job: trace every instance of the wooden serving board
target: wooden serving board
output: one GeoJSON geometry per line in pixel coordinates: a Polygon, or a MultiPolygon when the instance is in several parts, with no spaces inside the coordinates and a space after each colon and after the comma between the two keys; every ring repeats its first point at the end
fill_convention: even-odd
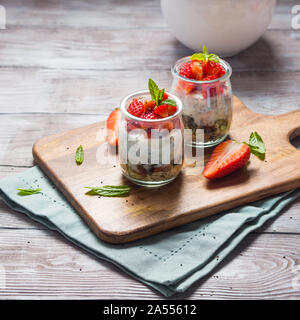
{"type": "Polygon", "coordinates": [[[269,116],[255,113],[249,110],[239,99],[234,97],[233,121],[229,136],[238,141],[247,141],[251,132],[256,131],[261,135],[265,143],[267,152],[265,161],[261,161],[252,155],[249,166],[220,180],[208,181],[200,175],[187,175],[184,169],[182,173],[173,183],[157,189],[148,189],[134,185],[123,178],[119,166],[110,164],[101,165],[97,162],[96,154],[99,147],[107,142],[98,138],[100,129],[105,127],[105,122],[97,123],[43,138],[37,141],[33,147],[33,155],[36,162],[67,198],[98,237],[110,243],[124,243],[141,238],[208,216],[272,195],[300,187],[300,151],[290,144],[289,139],[300,134],[300,110],[277,116],[269,116]],[[108,198],[85,195],[85,186],[99,186],[108,184],[112,185],[129,184],[133,187],[129,197],[123,198],[108,198]],[[75,151],[79,145],[83,145],[85,153],[85,160],[81,166],[77,166],[74,160],[75,151]]]}

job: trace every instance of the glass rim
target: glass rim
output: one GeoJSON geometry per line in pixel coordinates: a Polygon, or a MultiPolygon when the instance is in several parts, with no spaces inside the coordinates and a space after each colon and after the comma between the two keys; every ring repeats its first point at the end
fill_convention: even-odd
{"type": "Polygon", "coordinates": [[[192,56],[186,56],[176,61],[176,63],[171,67],[171,71],[173,76],[178,78],[184,81],[193,83],[198,84],[214,83],[220,81],[224,80],[228,78],[232,75],[232,69],[229,63],[222,59],[219,60],[219,62],[221,65],[221,66],[225,68],[226,73],[221,77],[216,79],[210,80],[200,80],[188,79],[180,75],[177,70],[178,65],[183,62],[187,62],[190,61],[190,57],[192,56]]]}
{"type": "Polygon", "coordinates": [[[150,95],[150,94],[149,90],[139,90],[141,91],[136,91],[128,95],[124,98],[122,99],[120,107],[121,112],[123,112],[126,116],[127,117],[132,119],[136,121],[140,121],[150,123],[156,123],[168,121],[174,118],[179,115],[182,111],[183,106],[181,101],[178,97],[173,94],[166,91],[164,92],[167,93],[170,98],[176,101],[177,111],[172,115],[168,117],[157,119],[143,119],[135,116],[131,114],[127,111],[126,106],[127,101],[139,95],[146,95],[146,94],[150,95]]]}

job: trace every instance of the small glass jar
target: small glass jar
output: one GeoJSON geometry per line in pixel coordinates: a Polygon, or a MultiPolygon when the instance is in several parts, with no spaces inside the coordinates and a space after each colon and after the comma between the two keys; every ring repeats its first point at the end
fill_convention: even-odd
{"type": "Polygon", "coordinates": [[[206,81],[201,81],[184,78],[179,74],[182,67],[186,62],[190,62],[190,57],[185,57],[178,60],[171,70],[173,75],[172,92],[180,98],[183,104],[183,111],[182,115],[185,129],[191,129],[193,138],[189,145],[203,147],[210,147],[216,145],[225,139],[229,131],[232,118],[232,91],[230,79],[232,72],[230,65],[220,58],[219,64],[225,69],[225,74],[221,77],[217,79],[206,81]],[[202,139],[197,139],[196,132],[197,129],[202,129],[204,132],[204,138],[201,134],[202,139]]]}
{"type": "Polygon", "coordinates": [[[124,98],[120,105],[121,117],[119,129],[118,146],[119,160],[123,175],[136,184],[148,187],[158,187],[166,184],[172,181],[177,177],[181,170],[183,165],[183,156],[184,144],[183,140],[184,128],[181,114],[182,110],[182,102],[174,95],[168,92],[169,98],[176,101],[177,109],[175,114],[166,118],[154,119],[143,119],[132,115],[126,110],[134,99],[138,99],[142,101],[151,100],[150,92],[146,90],[133,93],[124,98]]]}

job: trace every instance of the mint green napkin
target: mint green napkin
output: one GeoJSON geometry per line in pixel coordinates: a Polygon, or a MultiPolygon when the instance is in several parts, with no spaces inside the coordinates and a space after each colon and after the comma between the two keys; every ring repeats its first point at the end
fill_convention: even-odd
{"type": "Polygon", "coordinates": [[[300,194],[300,189],[282,194],[241,207],[173,229],[145,239],[122,245],[112,245],[99,240],[91,231],[85,223],[38,167],[34,167],[18,175],[0,180],[0,197],[12,208],[27,215],[33,219],[60,233],[72,242],[101,259],[109,261],[135,278],[154,288],[166,296],[170,296],[178,292],[183,292],[195,282],[206,275],[220,263],[242,240],[246,235],[262,226],[266,221],[275,216],[287,205],[297,198],[300,194]],[[17,188],[42,188],[42,193],[28,196],[17,196],[17,188]]]}

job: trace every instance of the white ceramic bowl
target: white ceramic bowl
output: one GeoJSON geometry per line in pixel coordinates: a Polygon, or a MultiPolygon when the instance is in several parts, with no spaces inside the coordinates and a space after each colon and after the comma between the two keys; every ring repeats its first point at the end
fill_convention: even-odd
{"type": "Polygon", "coordinates": [[[212,52],[224,57],[232,56],[252,45],[264,32],[270,23],[272,16],[276,0],[161,0],[162,11],[175,37],[186,46],[195,51],[202,51],[203,44],[212,52]]]}

